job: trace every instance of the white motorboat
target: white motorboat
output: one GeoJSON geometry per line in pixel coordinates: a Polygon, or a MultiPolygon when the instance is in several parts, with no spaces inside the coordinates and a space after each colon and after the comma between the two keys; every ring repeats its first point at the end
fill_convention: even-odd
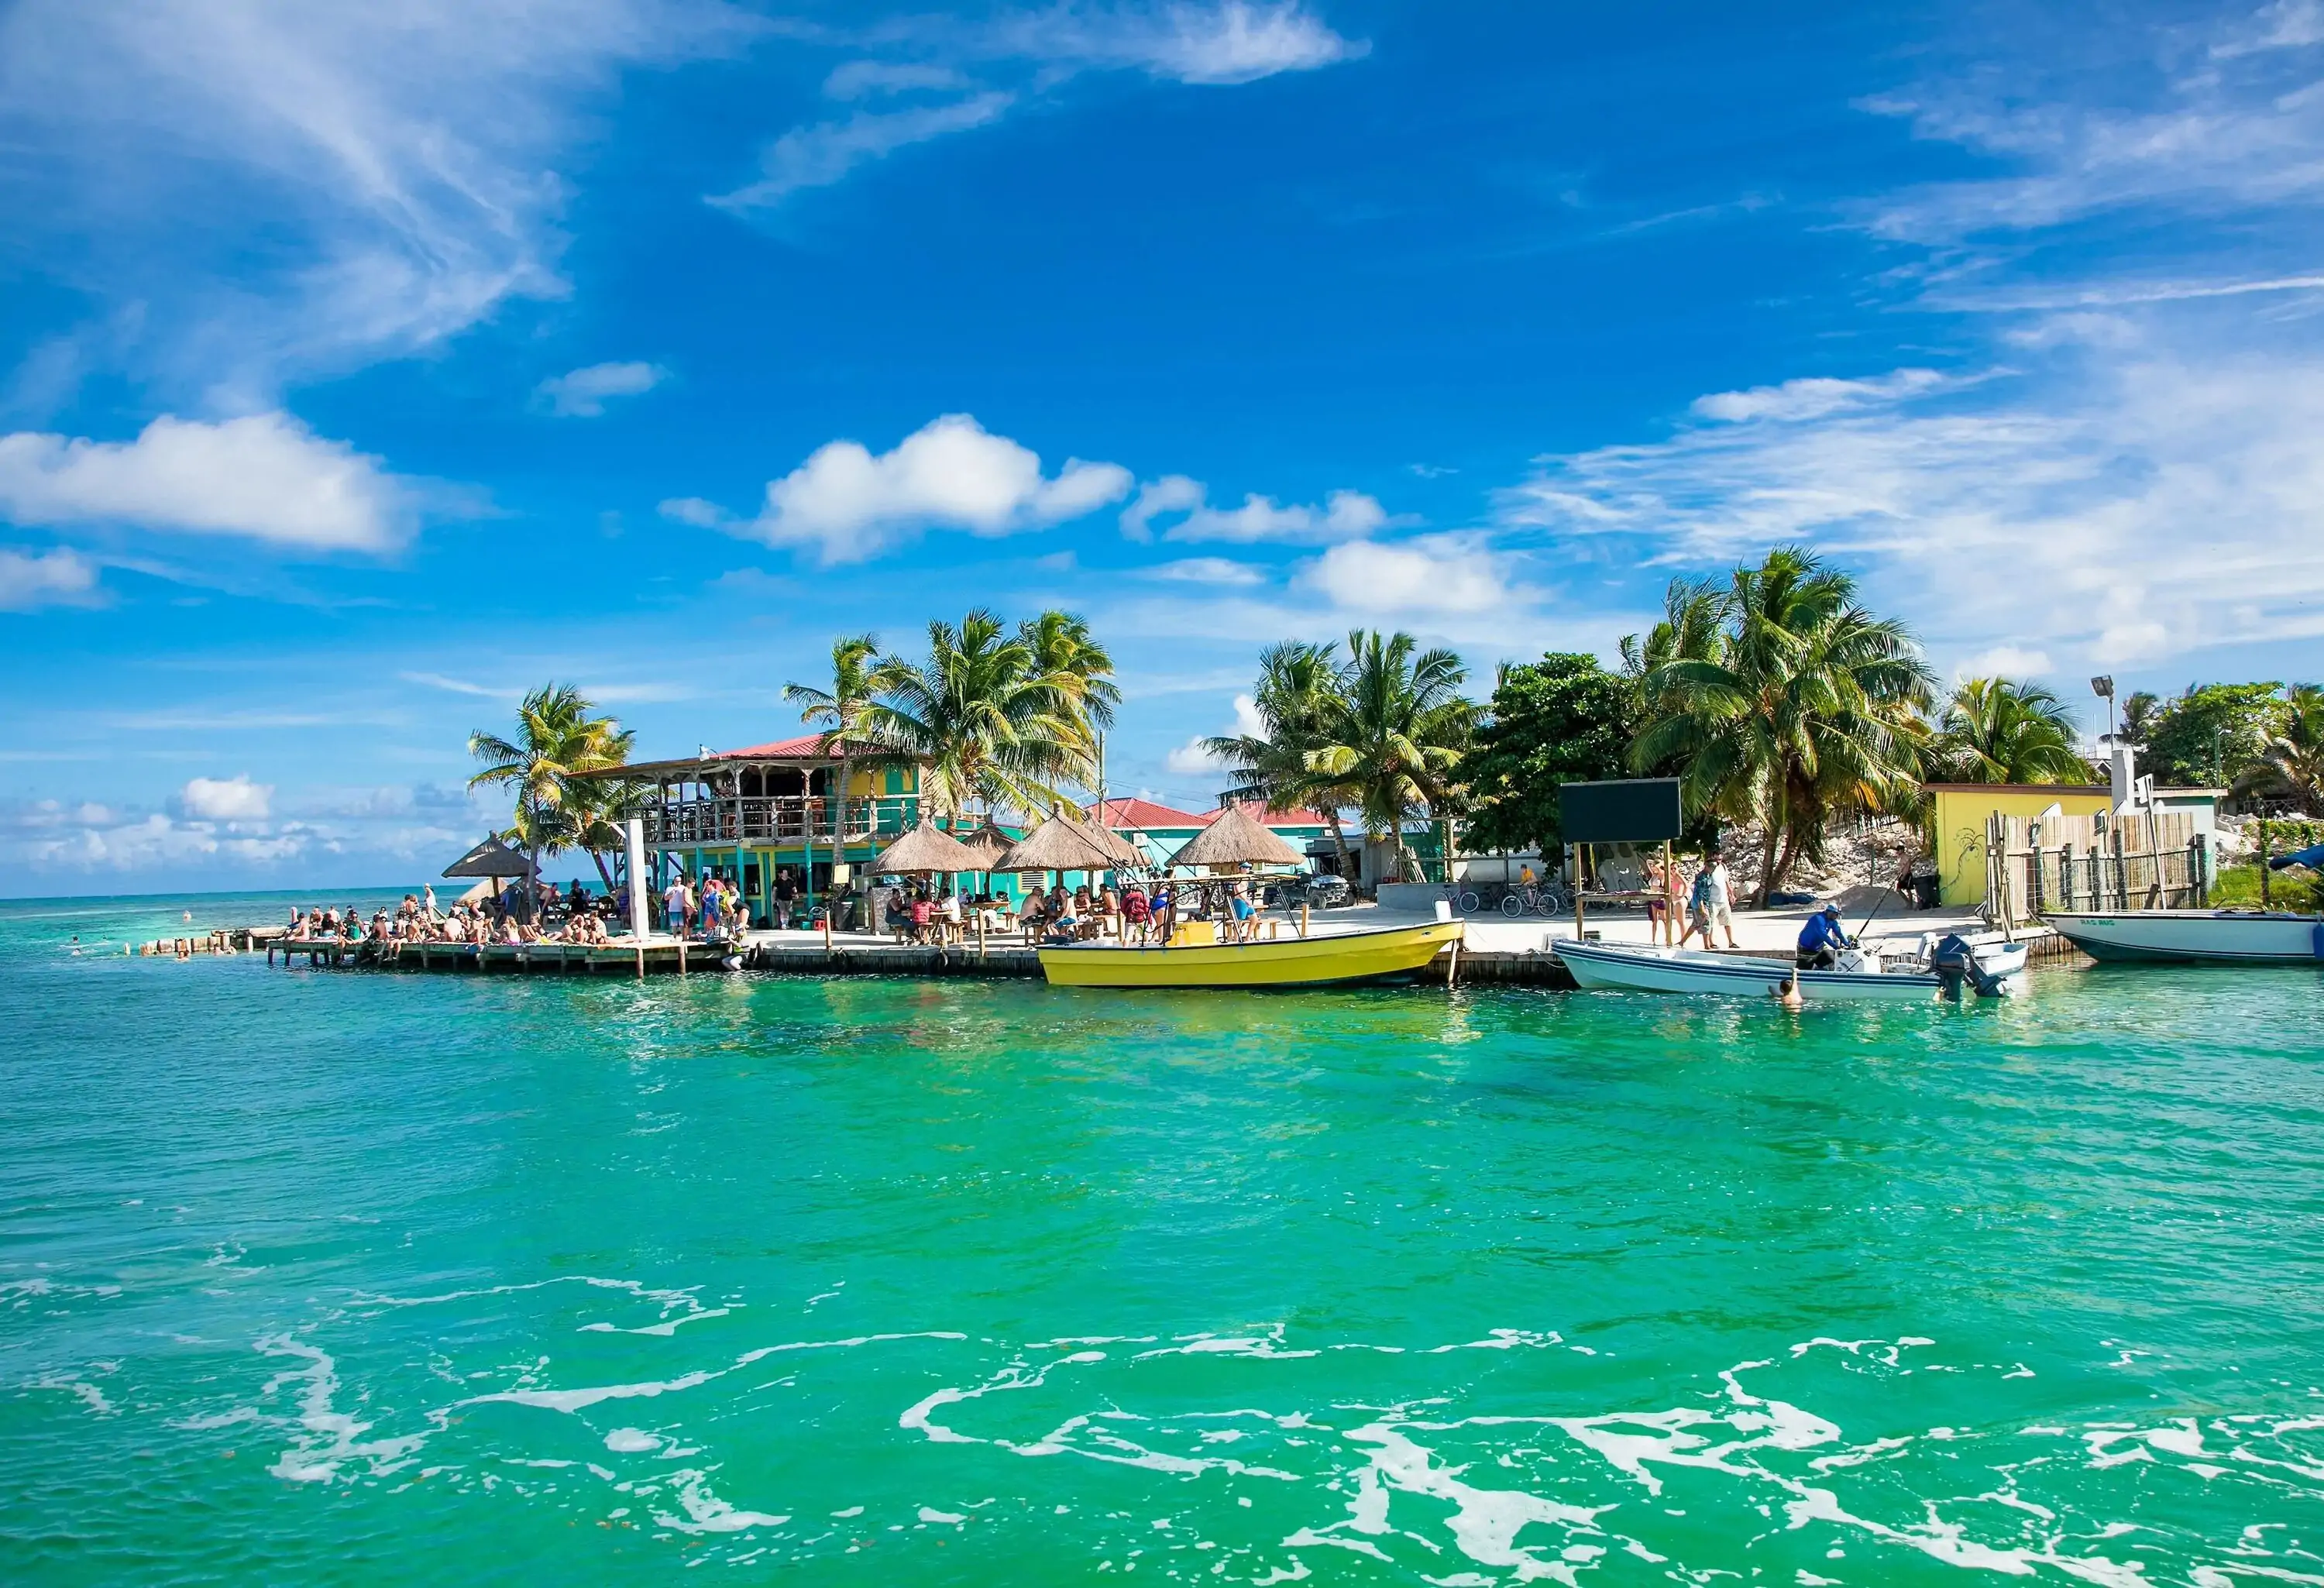
{"type": "Polygon", "coordinates": [[[2087,955],[2102,961],[2157,963],[2315,964],[2324,960],[2324,918],[2285,912],[2227,909],[2159,909],[2112,913],[2081,912],[2045,913],[2043,920],[2087,955]]]}
{"type": "Polygon", "coordinates": [[[1769,996],[1785,977],[1796,975],[1803,997],[1811,1002],[1925,1002],[1959,992],[1965,983],[1978,992],[2006,993],[2025,968],[2026,946],[2021,944],[1964,945],[1950,957],[1941,946],[1929,958],[1903,970],[1887,970],[1876,956],[1850,951],[1837,969],[1796,971],[1787,960],[1726,955],[1681,947],[1558,941],[1553,950],[1582,987],[1736,996],[1769,996]]]}

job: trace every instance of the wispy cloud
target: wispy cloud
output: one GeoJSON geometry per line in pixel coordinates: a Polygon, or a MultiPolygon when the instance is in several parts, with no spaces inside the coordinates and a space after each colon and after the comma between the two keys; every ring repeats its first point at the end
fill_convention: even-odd
{"type": "Polygon", "coordinates": [[[1163,540],[1176,542],[1317,542],[1353,539],[1370,534],[1393,522],[1375,497],[1351,490],[1333,491],[1323,504],[1281,503],[1271,497],[1250,493],[1239,506],[1222,509],[1208,503],[1206,486],[1183,475],[1169,475],[1144,485],[1119,518],[1123,535],[1135,542],[1149,540],[1159,523],[1163,540]]]}
{"type": "Polygon", "coordinates": [[[244,405],[264,405],[283,376],[433,346],[512,299],[558,297],[566,185],[556,172],[622,73],[731,49],[775,25],[710,0],[408,0],[392,7],[257,5],[245,0],[152,0],[132,6],[89,7],[74,0],[23,0],[0,17],[0,101],[9,107],[8,201],[25,226],[82,244],[94,285],[113,306],[142,306],[129,355],[195,393],[225,388],[244,405]]]}
{"type": "Polygon", "coordinates": [[[915,18],[865,31],[856,42],[868,49],[908,51],[907,60],[876,56],[843,62],[825,80],[824,94],[836,103],[881,105],[788,130],[761,151],[758,178],[710,201],[738,214],[770,210],[804,190],[833,186],[863,166],[912,146],[994,124],[1019,105],[1084,72],[1128,69],[1188,85],[1238,85],[1284,73],[1311,70],[1361,56],[1370,47],[1339,35],[1300,0],[1192,0],[1157,7],[1065,5],[968,22],[939,17],[915,18]]]}
{"type": "Polygon", "coordinates": [[[1014,93],[990,89],[948,103],[894,110],[858,112],[843,119],[791,129],[767,147],[761,156],[759,179],[711,201],[723,208],[743,211],[774,207],[800,190],[834,185],[862,165],[908,146],[993,123],[1016,101],[1014,93]]]}
{"type": "Polygon", "coordinates": [[[552,414],[561,417],[602,417],[609,399],[645,394],[667,380],[669,372],[659,365],[640,361],[603,363],[584,367],[542,381],[535,390],[535,398],[552,414]]]}
{"type": "Polygon", "coordinates": [[[2324,466],[2306,440],[2324,420],[2324,366],[2300,356],[2183,350],[2153,344],[2072,349],[2047,370],[1997,382],[1968,408],[1900,389],[1889,402],[1811,412],[1780,411],[1683,429],[1666,440],[1554,457],[1499,502],[1504,524],[1547,531],[1554,539],[1623,537],[1648,559],[1700,564],[1754,555],[1771,545],[1804,540],[1862,562],[1950,645],[1978,649],[2038,635],[2099,663],[2149,661],[2229,638],[2255,641],[2324,631],[2324,466]]]}
{"type": "Polygon", "coordinates": [[[60,548],[31,555],[0,548],[0,611],[29,611],[46,606],[92,605],[101,599],[97,565],[70,549],[60,548]]]}

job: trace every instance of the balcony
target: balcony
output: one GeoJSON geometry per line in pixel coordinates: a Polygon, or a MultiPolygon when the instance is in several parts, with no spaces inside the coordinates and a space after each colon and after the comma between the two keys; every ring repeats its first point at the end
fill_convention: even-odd
{"type": "MultiPolygon", "coordinates": [[[[835,801],[828,797],[784,796],[684,799],[649,806],[643,813],[646,843],[650,848],[782,846],[831,843],[835,801]]],[[[908,831],[920,819],[917,796],[900,795],[845,800],[843,836],[847,845],[883,844],[908,831]]]]}

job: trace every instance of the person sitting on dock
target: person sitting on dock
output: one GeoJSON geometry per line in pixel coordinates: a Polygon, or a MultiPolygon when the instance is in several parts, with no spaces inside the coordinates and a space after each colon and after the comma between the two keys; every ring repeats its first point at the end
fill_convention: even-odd
{"type": "Polygon", "coordinates": [[[1843,928],[1840,908],[1835,904],[1827,904],[1809,919],[1799,935],[1796,946],[1796,965],[1802,969],[1831,970],[1837,965],[1839,950],[1855,946],[1843,928]]]}
{"type": "Polygon", "coordinates": [[[902,887],[890,887],[885,898],[881,912],[884,924],[897,944],[901,945],[908,939],[910,929],[910,911],[902,887]]]}
{"type": "Polygon", "coordinates": [[[909,918],[912,941],[917,945],[925,946],[931,942],[933,935],[934,904],[924,889],[916,889],[911,903],[909,918]]]}

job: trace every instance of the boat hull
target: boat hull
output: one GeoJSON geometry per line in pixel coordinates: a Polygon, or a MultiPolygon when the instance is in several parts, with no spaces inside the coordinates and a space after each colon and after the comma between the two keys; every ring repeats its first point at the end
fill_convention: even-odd
{"type": "Polygon", "coordinates": [[[1749,997],[1769,997],[1786,976],[1797,974],[1803,999],[1811,1002],[1929,1002],[1941,995],[1944,983],[1935,974],[1798,971],[1784,961],[1702,954],[1699,951],[1558,942],[1554,951],[1582,988],[1749,997]]]}
{"type": "Polygon", "coordinates": [[[2043,920],[2083,952],[2100,961],[2143,963],[2316,964],[2324,954],[2324,923],[2312,916],[2200,910],[2156,910],[2115,912],[2045,914],[2043,920]]]}
{"type": "Polygon", "coordinates": [[[1456,920],[1414,927],[1232,945],[1146,948],[1091,946],[1040,949],[1038,956],[1045,975],[1052,985],[1117,988],[1286,988],[1346,985],[1409,974],[1423,968],[1463,936],[1463,923],[1456,920]]]}

